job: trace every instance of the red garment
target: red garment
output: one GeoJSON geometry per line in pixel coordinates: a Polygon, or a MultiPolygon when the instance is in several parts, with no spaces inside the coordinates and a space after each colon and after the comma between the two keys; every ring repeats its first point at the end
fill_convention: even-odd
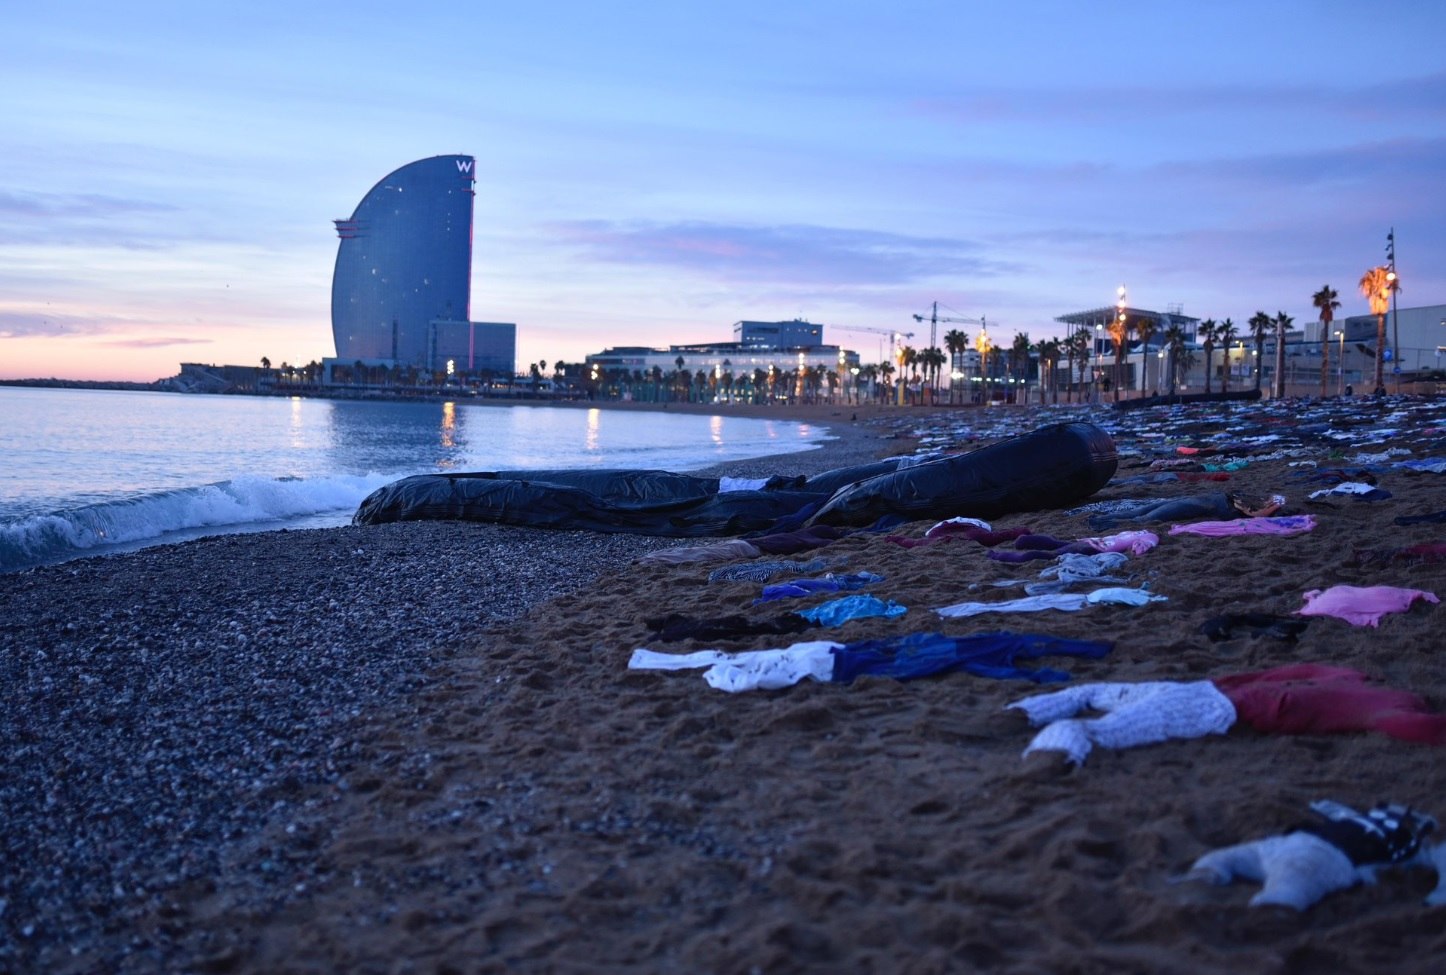
{"type": "Polygon", "coordinates": [[[1368,676],[1351,668],[1314,664],[1298,664],[1261,671],[1229,675],[1211,680],[1234,704],[1239,721],[1261,732],[1289,734],[1323,734],[1376,731],[1398,739],[1425,744],[1446,745],[1446,714],[1432,713],[1425,699],[1411,692],[1367,683],[1368,676]]]}

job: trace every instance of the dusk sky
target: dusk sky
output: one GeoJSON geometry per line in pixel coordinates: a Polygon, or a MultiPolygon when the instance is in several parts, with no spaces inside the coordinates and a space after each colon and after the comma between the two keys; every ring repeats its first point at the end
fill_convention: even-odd
{"type": "MultiPolygon", "coordinates": [[[[180,362],[299,364],[333,354],[329,291],[338,242],[333,228],[385,174],[418,158],[458,152],[478,157],[471,318],[518,323],[518,362],[575,360],[607,346],[730,340],[733,321],[803,318],[829,326],[914,330],[936,300],[944,316],[987,319],[995,337],[1062,335],[1056,315],[1112,304],[1123,282],[1132,306],[1245,322],[1257,309],[1314,322],[1311,294],[1327,283],[1340,292],[1341,317],[1369,310],[1356,285],[1395,227],[1402,307],[1446,303],[1446,2],[966,2],[492,3],[55,2],[6,4],[0,47],[0,377],[152,380],[175,374],[180,362]]],[[[877,362],[876,335],[824,331],[877,362]]]]}

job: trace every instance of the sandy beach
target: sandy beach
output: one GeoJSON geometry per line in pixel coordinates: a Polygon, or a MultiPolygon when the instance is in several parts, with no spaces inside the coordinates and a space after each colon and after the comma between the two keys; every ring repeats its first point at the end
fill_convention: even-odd
{"type": "MultiPolygon", "coordinates": [[[[1399,462],[1446,457],[1446,409],[1439,398],[1395,396],[1374,400],[1224,404],[1168,409],[815,407],[776,415],[825,425],[839,437],[821,450],[728,465],[734,476],[813,473],[901,453],[965,450],[1060,419],[1092,419],[1114,432],[1121,456],[1116,478],[1089,502],[1178,498],[1222,491],[1287,499],[1276,515],[1310,515],[1315,527],[1298,535],[1194,536],[1151,523],[1159,542],[1117,571],[1165,601],[945,619],[933,610],[961,602],[1019,599],[1050,561],[1004,562],[968,539],[913,547],[933,521],[856,534],[791,558],[827,560],[822,572],[878,574],[867,591],[908,611],[795,634],[659,643],[647,621],[668,614],[765,617],[826,602],[832,594],[755,605],[762,582],[708,580],[724,562],[663,563],[645,556],[699,541],[437,522],[224,536],[0,576],[0,740],[8,762],[0,794],[0,972],[609,972],[1434,973],[1446,967],[1446,908],[1424,905],[1438,878],[1429,868],[1382,870],[1378,883],[1334,892],[1306,911],[1247,905],[1258,884],[1172,883],[1208,850],[1292,829],[1321,798],[1363,809],[1388,800],[1446,818],[1446,751],[1374,733],[1275,735],[1247,729],[1126,749],[1097,747],[1077,766],[1053,751],[1022,755],[1035,730],[1010,701],[1087,682],[1198,681],[1301,662],[1353,667],[1446,711],[1441,607],[1422,600],[1367,627],[1316,616],[1295,640],[1240,632],[1215,642],[1200,627],[1223,613],[1295,614],[1308,592],[1340,585],[1404,587],[1446,596],[1446,563],[1399,550],[1446,540],[1446,523],[1412,519],[1446,510],[1443,475],[1399,462]],[[1070,673],[1062,685],[949,673],[906,681],[880,676],[729,695],[694,671],[629,671],[633,649],[747,651],[818,638],[846,643],[926,632],[961,636],[1002,630],[1113,643],[1107,655],[1029,661],[1070,673]],[[1367,478],[1378,496],[1308,495],[1367,478]]],[[[991,525],[1071,540],[1096,535],[1092,510],[1010,513],[991,525]]]]}

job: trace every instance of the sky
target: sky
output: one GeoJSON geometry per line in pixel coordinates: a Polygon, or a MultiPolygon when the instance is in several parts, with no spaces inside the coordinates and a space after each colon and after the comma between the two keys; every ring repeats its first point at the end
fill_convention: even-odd
{"type": "Polygon", "coordinates": [[[1340,317],[1369,311],[1356,285],[1365,269],[1385,261],[1386,234],[1394,228],[1402,307],[1446,303],[1446,2],[1375,2],[930,2],[471,2],[24,2],[8,0],[0,34],[0,377],[150,381],[176,374],[180,362],[297,364],[333,355],[329,294],[338,241],[333,227],[386,174],[414,160],[452,152],[477,156],[471,318],[517,323],[518,363],[574,361],[609,346],[729,341],[735,321],[802,319],[825,325],[824,337],[879,359],[881,330],[913,331],[921,349],[930,330],[913,316],[986,320],[995,341],[1063,335],[1057,316],[1113,304],[1122,284],[1132,307],[1244,322],[1258,310],[1316,321],[1311,295],[1327,284],[1340,292],[1340,317]]]}

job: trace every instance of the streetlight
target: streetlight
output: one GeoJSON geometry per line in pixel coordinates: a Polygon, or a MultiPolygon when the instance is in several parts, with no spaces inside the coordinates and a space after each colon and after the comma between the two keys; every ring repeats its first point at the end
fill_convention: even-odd
{"type": "MultiPolygon", "coordinates": [[[[1116,316],[1117,324],[1117,330],[1121,337],[1121,348],[1116,351],[1116,363],[1121,362],[1128,353],[1126,330],[1125,326],[1126,320],[1126,286],[1122,283],[1117,290],[1117,312],[1116,316]]],[[[1115,397],[1119,397],[1118,388],[1121,377],[1117,375],[1112,378],[1116,389],[1115,397]]]]}
{"type": "Polygon", "coordinates": [[[1343,366],[1344,330],[1339,329],[1334,332],[1339,341],[1338,362],[1338,395],[1344,395],[1343,366]]]}
{"type": "Polygon", "coordinates": [[[1395,376],[1396,392],[1400,393],[1400,380],[1401,370],[1396,295],[1398,288],[1398,280],[1395,264],[1394,241],[1394,227],[1388,233],[1386,250],[1389,268],[1386,279],[1391,293],[1393,372],[1395,376]]]}
{"type": "Polygon", "coordinates": [[[1095,354],[1094,383],[1095,387],[1093,399],[1098,403],[1100,399],[1100,382],[1103,370],[1103,326],[1102,322],[1096,322],[1095,354]]]}

